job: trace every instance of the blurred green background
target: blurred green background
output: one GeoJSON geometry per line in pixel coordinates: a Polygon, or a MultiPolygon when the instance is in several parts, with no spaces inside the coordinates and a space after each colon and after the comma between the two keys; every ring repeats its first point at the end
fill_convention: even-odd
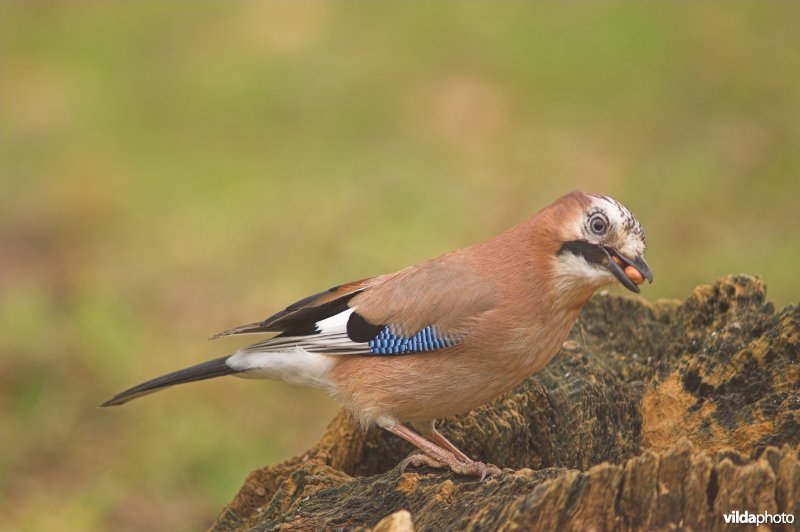
{"type": "Polygon", "coordinates": [[[632,208],[646,228],[656,283],[644,289],[644,298],[685,298],[695,285],[737,271],[762,274],[779,306],[799,300],[800,40],[797,3],[572,3],[565,5],[476,2],[329,3],[280,1],[271,3],[2,2],[0,14],[0,530],[195,530],[208,525],[252,469],[293,456],[313,443],[337,407],[324,394],[275,383],[224,379],[165,392],[120,409],[100,410],[94,406],[140,380],[235,350],[243,341],[205,339],[221,329],[262,318],[303,296],[338,283],[394,270],[496,234],[573,188],[610,194],[632,208]]]}

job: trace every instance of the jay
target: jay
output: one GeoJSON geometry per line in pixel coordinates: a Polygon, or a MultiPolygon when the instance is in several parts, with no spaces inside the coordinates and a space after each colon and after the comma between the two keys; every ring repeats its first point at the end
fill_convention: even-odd
{"type": "Polygon", "coordinates": [[[401,462],[401,471],[409,465],[445,468],[462,475],[483,477],[500,473],[499,468],[470,459],[436,430],[435,419],[462,413],[496,398],[545,366],[559,350],[585,303],[599,287],[617,282],[635,293],[646,279],[652,283],[652,272],[644,259],[645,239],[642,227],[629,210],[611,197],[574,191],[564,195],[527,220],[490,239],[397,272],[343,284],[305,298],[262,321],[229,329],[212,337],[259,333],[278,334],[228,355],[162,376],[120,393],[101,406],[122,405],[130,400],[174,385],[228,375],[249,378],[278,380],[324,389],[347,407],[364,428],[375,424],[415,445],[420,451],[401,462]]]}

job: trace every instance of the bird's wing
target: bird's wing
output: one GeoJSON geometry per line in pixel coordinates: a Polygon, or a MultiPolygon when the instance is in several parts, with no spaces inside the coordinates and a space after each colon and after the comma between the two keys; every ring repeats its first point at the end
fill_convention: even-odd
{"type": "Polygon", "coordinates": [[[351,283],[311,297],[295,304],[265,321],[231,330],[228,334],[247,332],[282,331],[278,336],[250,346],[242,351],[257,352],[277,351],[298,348],[311,352],[339,355],[400,355],[443,349],[460,343],[469,331],[474,319],[495,306],[496,294],[488,280],[458,261],[439,259],[389,275],[351,283]]]}
{"type": "Polygon", "coordinates": [[[380,278],[368,278],[333,287],[328,290],[309,296],[298,301],[262,321],[235,327],[215,334],[212,339],[230,335],[276,332],[301,335],[312,330],[315,324],[320,321],[340,313],[348,308],[347,304],[355,296],[367,288],[369,284],[380,278]]]}

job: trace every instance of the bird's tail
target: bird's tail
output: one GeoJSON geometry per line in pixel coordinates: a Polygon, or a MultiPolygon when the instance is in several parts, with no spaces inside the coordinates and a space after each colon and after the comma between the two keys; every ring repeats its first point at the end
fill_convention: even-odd
{"type": "Polygon", "coordinates": [[[174,385],[213,378],[241,372],[227,365],[226,360],[230,357],[226,356],[212,360],[158,377],[136,386],[120,393],[100,406],[104,407],[121,405],[129,401],[174,385]]]}

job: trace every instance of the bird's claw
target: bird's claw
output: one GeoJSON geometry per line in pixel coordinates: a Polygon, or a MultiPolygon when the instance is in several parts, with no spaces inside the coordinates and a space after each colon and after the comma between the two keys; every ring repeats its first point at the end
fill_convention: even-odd
{"type": "Polygon", "coordinates": [[[425,454],[420,453],[416,453],[410,455],[400,462],[400,475],[404,474],[406,469],[409,465],[416,468],[425,466],[437,469],[447,468],[447,465],[440,462],[425,454]]]}
{"type": "Polygon", "coordinates": [[[461,463],[462,467],[456,468],[450,467],[455,472],[467,476],[471,476],[480,477],[480,481],[484,480],[488,477],[490,478],[501,474],[503,472],[498,468],[491,464],[486,464],[482,462],[476,462],[474,461],[467,464],[461,463]]]}
{"type": "Polygon", "coordinates": [[[400,462],[400,473],[403,474],[408,466],[417,467],[421,467],[425,466],[437,469],[448,469],[459,475],[475,477],[480,477],[480,481],[496,476],[502,473],[500,469],[493,465],[475,461],[465,462],[458,460],[453,454],[445,460],[440,460],[421,453],[417,453],[409,456],[400,462]]]}

